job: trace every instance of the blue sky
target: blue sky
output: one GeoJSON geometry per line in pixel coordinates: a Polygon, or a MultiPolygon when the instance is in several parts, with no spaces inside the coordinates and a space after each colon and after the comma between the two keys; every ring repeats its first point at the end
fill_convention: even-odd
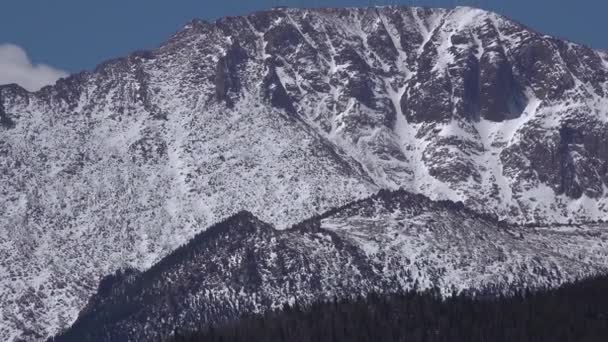
{"type": "Polygon", "coordinates": [[[542,32],[579,42],[595,48],[608,49],[608,1],[602,0],[395,0],[324,0],[214,0],[43,0],[3,1],[0,13],[0,44],[10,43],[20,47],[29,57],[34,68],[39,62],[69,72],[92,69],[101,62],[109,58],[125,55],[135,50],[154,48],[165,40],[192,18],[214,19],[222,16],[245,14],[252,11],[279,5],[287,5],[293,7],[365,6],[371,3],[378,5],[400,4],[405,5],[420,5],[438,7],[452,7],[456,5],[466,5],[490,9],[506,15],[542,32]]]}

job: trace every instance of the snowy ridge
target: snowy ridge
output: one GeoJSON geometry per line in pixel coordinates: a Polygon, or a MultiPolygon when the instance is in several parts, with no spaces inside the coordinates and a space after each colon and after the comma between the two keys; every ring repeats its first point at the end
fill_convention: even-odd
{"type": "Polygon", "coordinates": [[[0,340],[39,340],[71,324],[102,276],[121,268],[146,269],[209,225],[242,209],[282,229],[311,216],[387,188],[401,188],[436,199],[449,199],[515,223],[576,223],[605,220],[608,210],[608,136],[608,58],[605,53],[536,33],[499,15],[469,8],[451,10],[389,6],[378,8],[330,9],[279,9],[209,22],[193,20],[156,50],[139,52],[101,64],[94,71],[73,75],[33,94],[14,86],[0,86],[0,210],[0,273],[9,275],[0,280],[0,340]]]}
{"type": "Polygon", "coordinates": [[[370,198],[352,203],[296,225],[291,229],[279,231],[255,218],[252,214],[243,212],[213,226],[145,272],[115,283],[110,290],[107,285],[93,297],[73,327],[56,338],[56,342],[146,340],[170,335],[175,327],[185,331],[199,326],[234,319],[244,313],[257,313],[297,301],[301,305],[337,297],[363,295],[371,291],[388,292],[413,288],[426,289],[437,286],[447,295],[456,292],[486,289],[507,293],[522,286],[535,288],[550,286],[606,271],[608,259],[605,225],[522,228],[501,223],[488,216],[480,215],[451,202],[433,202],[422,196],[399,191],[393,192],[383,191],[370,198]]]}

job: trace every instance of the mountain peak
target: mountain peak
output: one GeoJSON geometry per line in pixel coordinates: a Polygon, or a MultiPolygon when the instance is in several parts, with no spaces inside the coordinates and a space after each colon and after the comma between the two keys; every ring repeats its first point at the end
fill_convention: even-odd
{"type": "Polygon", "coordinates": [[[240,223],[258,223],[263,222],[251,212],[247,210],[241,210],[227,218],[223,221],[225,224],[240,223]]]}
{"type": "MultiPolygon", "coordinates": [[[[477,9],[384,8],[277,10],[207,22],[197,19],[156,50],[107,62],[81,77],[71,77],[37,93],[25,93],[13,86],[1,87],[0,176],[0,227],[9,227],[0,237],[6,246],[0,272],[4,275],[0,304],[10,318],[0,329],[0,341],[22,332],[24,326],[44,335],[65,327],[85,303],[99,277],[122,267],[148,268],[206,228],[244,207],[256,216],[240,212],[226,224],[213,228],[223,236],[259,240],[305,219],[387,189],[400,189],[436,200],[448,200],[513,223],[584,223],[608,216],[608,69],[606,54],[544,35],[477,9]]],[[[378,200],[379,215],[389,220],[392,214],[378,200]]],[[[456,222],[466,222],[467,211],[455,210],[456,222]]],[[[365,220],[355,223],[366,234],[365,220]]]]}
{"type": "Polygon", "coordinates": [[[215,236],[219,234],[237,235],[238,234],[256,234],[264,231],[269,232],[274,231],[273,227],[267,223],[261,220],[248,210],[242,210],[211,226],[206,230],[198,235],[193,241],[205,241],[211,236],[215,236]]]}

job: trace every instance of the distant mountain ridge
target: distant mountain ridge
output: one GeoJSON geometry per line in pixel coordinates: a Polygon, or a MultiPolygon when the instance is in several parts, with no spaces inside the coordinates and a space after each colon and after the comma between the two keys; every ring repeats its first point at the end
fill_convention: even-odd
{"type": "Polygon", "coordinates": [[[579,223],[605,219],[608,211],[608,58],[605,53],[537,33],[499,15],[471,8],[446,9],[385,7],[340,9],[278,9],[208,22],[194,20],[154,51],[139,52],[101,64],[93,71],[73,75],[32,94],[16,86],[0,86],[0,203],[0,275],[0,306],[4,323],[0,328],[0,340],[40,340],[70,325],[95,290],[99,278],[120,268],[147,269],[204,228],[240,210],[248,210],[264,221],[283,229],[327,210],[387,189],[401,188],[436,199],[449,199],[513,223],[579,223]]]}

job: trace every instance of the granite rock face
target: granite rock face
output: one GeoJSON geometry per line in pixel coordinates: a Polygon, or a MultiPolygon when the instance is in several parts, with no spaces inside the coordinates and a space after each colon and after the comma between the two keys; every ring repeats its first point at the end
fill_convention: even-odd
{"type": "Polygon", "coordinates": [[[443,9],[386,7],[378,8],[301,10],[279,9],[207,22],[195,19],[158,48],[103,63],[93,71],[76,74],[32,94],[14,85],[0,87],[0,260],[2,322],[0,338],[38,340],[71,324],[102,276],[120,268],[146,269],[209,225],[244,208],[263,220],[283,228],[326,210],[388,188],[401,188],[436,199],[448,199],[511,222],[586,222],[605,218],[608,211],[606,188],[608,177],[608,55],[587,47],[545,36],[496,14],[470,8],[443,9]]]}

